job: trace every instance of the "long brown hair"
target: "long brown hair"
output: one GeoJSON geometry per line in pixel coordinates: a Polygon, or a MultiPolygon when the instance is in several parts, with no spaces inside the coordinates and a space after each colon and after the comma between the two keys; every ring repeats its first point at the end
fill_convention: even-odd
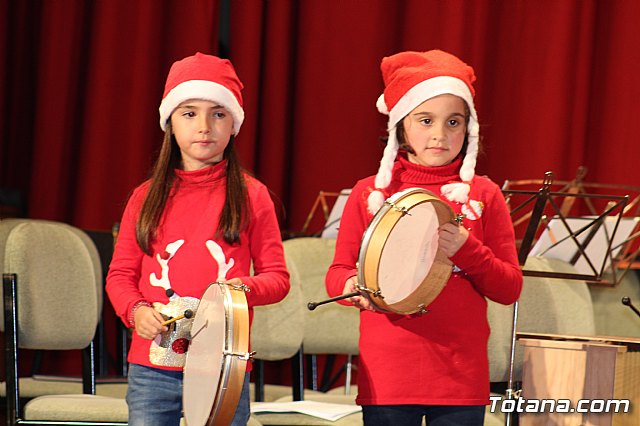
{"type": "MultiPolygon", "coordinates": [[[[136,241],[145,254],[151,255],[151,243],[156,235],[165,206],[175,183],[175,169],[181,167],[181,157],[180,150],[172,130],[171,122],[169,121],[166,126],[164,139],[159,155],[152,169],[149,189],[143,202],[136,226],[136,241]]],[[[234,137],[232,135],[222,157],[227,160],[226,171],[226,180],[225,201],[218,225],[217,236],[223,238],[228,244],[234,244],[240,242],[240,234],[247,224],[248,196],[243,171],[239,163],[234,144],[234,137]]]]}

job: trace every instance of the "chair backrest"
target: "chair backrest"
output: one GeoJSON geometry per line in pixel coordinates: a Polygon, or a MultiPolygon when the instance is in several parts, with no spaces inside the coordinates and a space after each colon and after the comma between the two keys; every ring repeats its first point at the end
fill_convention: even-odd
{"type": "Polygon", "coordinates": [[[255,358],[267,361],[274,361],[288,359],[292,357],[299,351],[302,344],[304,327],[303,301],[299,281],[292,280],[290,291],[282,301],[274,304],[254,307],[254,316],[250,334],[251,350],[256,352],[255,358]]]}
{"type": "Polygon", "coordinates": [[[490,382],[507,382],[510,366],[510,358],[512,342],[513,319],[514,305],[510,305],[506,306],[489,300],[487,300],[487,317],[490,327],[490,335],[488,343],[488,353],[490,372],[490,382]]]}
{"type": "Polygon", "coordinates": [[[341,219],[346,202],[351,192],[350,188],[340,191],[331,210],[321,233],[321,238],[337,238],[338,231],[341,219]]]}
{"type": "MultiPolygon", "coordinates": [[[[78,228],[58,222],[30,219],[0,219],[0,272],[18,274],[18,338],[20,347],[30,349],[64,350],[71,349],[81,349],[89,345],[94,336],[100,317],[102,306],[102,272],[98,253],[90,238],[78,228]]],[[[4,318],[0,315],[0,330],[4,332],[4,318]]]]}
{"type": "Polygon", "coordinates": [[[340,354],[355,355],[359,353],[358,347],[359,331],[359,311],[352,307],[346,307],[337,303],[331,303],[321,306],[310,312],[306,307],[307,303],[312,301],[318,302],[329,298],[325,286],[325,277],[334,255],[336,239],[303,237],[285,241],[285,253],[292,283],[296,282],[302,290],[303,302],[302,306],[305,314],[303,346],[304,352],[310,354],[340,354]]]}
{"type": "MultiPolygon", "coordinates": [[[[622,304],[622,298],[627,296],[636,308],[640,307],[640,275],[635,271],[630,270],[624,276],[615,286],[608,286],[590,285],[589,289],[592,297],[595,315],[596,334],[600,335],[609,336],[634,337],[640,337],[640,319],[630,307],[622,304]]],[[[609,281],[613,282],[612,277],[604,277],[609,281]]]]}
{"type": "MultiPolygon", "coordinates": [[[[523,289],[519,301],[518,331],[538,333],[589,335],[595,335],[594,309],[588,286],[585,281],[558,278],[536,277],[527,276],[524,280],[523,289]]],[[[567,273],[576,274],[575,268],[568,263],[560,260],[540,257],[529,257],[525,266],[526,269],[538,271],[567,273]]]]}

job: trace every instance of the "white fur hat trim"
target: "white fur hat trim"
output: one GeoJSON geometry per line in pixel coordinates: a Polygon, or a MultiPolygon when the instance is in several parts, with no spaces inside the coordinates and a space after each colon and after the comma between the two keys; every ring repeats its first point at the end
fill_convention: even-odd
{"type": "Polygon", "coordinates": [[[166,128],[166,123],[175,109],[183,102],[192,99],[198,99],[210,101],[218,104],[224,107],[229,111],[233,118],[234,125],[234,134],[238,134],[241,126],[244,120],[244,111],[237,99],[229,89],[218,83],[206,80],[189,80],[179,84],[175,87],[164,97],[159,108],[160,118],[160,126],[164,132],[166,128]]]}

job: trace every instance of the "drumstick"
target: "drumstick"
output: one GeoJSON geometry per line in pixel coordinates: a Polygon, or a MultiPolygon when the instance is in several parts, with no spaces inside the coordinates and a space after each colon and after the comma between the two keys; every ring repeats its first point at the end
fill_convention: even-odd
{"type": "Polygon", "coordinates": [[[357,296],[362,294],[358,291],[353,291],[355,292],[345,294],[325,300],[324,300],[320,302],[309,302],[307,306],[309,310],[314,310],[317,306],[335,301],[341,300],[352,297],[357,296]]]}
{"type": "Polygon", "coordinates": [[[193,311],[189,309],[188,309],[184,311],[184,314],[178,316],[173,318],[171,318],[163,322],[162,325],[165,326],[184,318],[190,319],[193,315],[193,311]]]}

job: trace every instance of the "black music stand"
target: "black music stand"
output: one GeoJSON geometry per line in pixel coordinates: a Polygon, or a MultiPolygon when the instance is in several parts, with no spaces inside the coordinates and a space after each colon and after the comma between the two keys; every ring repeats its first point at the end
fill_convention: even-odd
{"type": "MultiPolygon", "coordinates": [[[[616,285],[624,274],[618,277],[616,273],[617,265],[613,256],[621,251],[621,245],[625,245],[638,236],[637,231],[624,241],[613,244],[624,214],[629,212],[631,207],[636,204],[640,196],[629,205],[629,195],[611,195],[587,192],[583,180],[586,169],[580,168],[576,180],[569,182],[555,182],[556,186],[560,185],[557,191],[551,191],[554,184],[552,172],[546,172],[543,181],[520,181],[519,184],[542,185],[538,190],[524,190],[512,189],[514,182],[507,181],[503,187],[503,193],[511,209],[512,221],[517,232],[519,225],[526,224],[523,236],[519,240],[518,257],[525,276],[572,279],[607,285],[616,285]],[[551,231],[548,218],[553,218],[556,224],[554,228],[563,230],[563,236],[547,245],[544,249],[537,247],[539,252],[548,251],[562,244],[569,245],[574,248],[568,260],[573,266],[580,260],[587,265],[587,269],[574,273],[528,270],[524,265],[534,246],[542,236],[548,236],[551,231]],[[603,259],[600,263],[593,259],[592,243],[595,238],[604,238],[605,246],[603,259]],[[612,282],[602,277],[608,265],[612,272],[612,282]],[[581,226],[574,226],[576,216],[584,221],[581,226]]],[[[514,399],[514,375],[518,301],[515,301],[514,307],[508,380],[506,392],[507,399],[514,399]]],[[[505,422],[507,426],[512,424],[511,413],[507,412],[505,422]]],[[[612,189],[598,184],[598,188],[612,189]]],[[[626,272],[633,262],[628,262],[626,272]]],[[[562,255],[567,255],[565,247],[562,255]]],[[[633,256],[637,256],[637,249],[633,256]]]]}

